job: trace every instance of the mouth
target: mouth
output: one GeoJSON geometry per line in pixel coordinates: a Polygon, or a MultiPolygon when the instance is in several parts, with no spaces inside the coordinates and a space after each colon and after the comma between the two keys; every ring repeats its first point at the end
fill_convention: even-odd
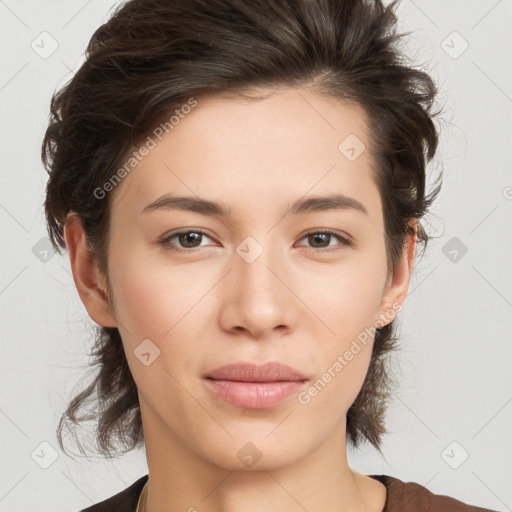
{"type": "Polygon", "coordinates": [[[307,380],[307,376],[304,375],[290,366],[275,362],[269,362],[262,365],[258,365],[248,362],[242,362],[223,366],[210,371],[204,375],[205,378],[217,380],[225,380],[245,382],[267,382],[290,381],[302,381],[307,380]]]}
{"type": "Polygon", "coordinates": [[[223,366],[209,372],[203,376],[203,381],[208,389],[215,395],[238,407],[253,409],[261,409],[273,407],[277,405],[293,394],[297,393],[304,386],[308,379],[305,375],[287,365],[276,362],[270,362],[259,366],[252,363],[237,363],[223,366]]]}

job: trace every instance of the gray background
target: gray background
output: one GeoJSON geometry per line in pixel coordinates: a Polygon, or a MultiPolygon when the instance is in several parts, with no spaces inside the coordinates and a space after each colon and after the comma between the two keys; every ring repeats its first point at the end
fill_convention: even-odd
{"type": "MultiPolygon", "coordinates": [[[[402,350],[395,355],[395,371],[401,382],[388,416],[389,435],[385,439],[385,459],[369,447],[348,454],[353,468],[366,473],[383,473],[422,484],[434,492],[453,496],[463,501],[503,511],[512,509],[512,379],[510,370],[512,359],[512,178],[510,153],[512,132],[511,0],[401,1],[399,30],[413,30],[407,44],[407,53],[430,72],[443,90],[438,100],[444,108],[440,149],[429,169],[431,184],[439,169],[444,171],[444,188],[424,226],[438,238],[432,241],[423,259],[417,263],[408,298],[399,316],[402,350]]],[[[0,213],[3,263],[0,267],[1,357],[0,433],[0,512],[74,512],[120,491],[148,471],[143,450],[113,462],[69,458],[59,450],[54,432],[61,412],[75,390],[82,387],[93,325],[75,290],[67,257],[48,252],[43,213],[44,188],[47,177],[39,157],[52,91],[67,81],[83,60],[82,54],[93,31],[106,19],[114,2],[94,0],[46,1],[0,0],[1,46],[0,103],[2,119],[0,213]]]]}

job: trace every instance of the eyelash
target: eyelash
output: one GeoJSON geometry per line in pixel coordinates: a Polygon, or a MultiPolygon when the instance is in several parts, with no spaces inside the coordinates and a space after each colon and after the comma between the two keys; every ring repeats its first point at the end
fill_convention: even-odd
{"type": "MultiPolygon", "coordinates": [[[[302,239],[313,234],[321,234],[333,236],[341,242],[341,247],[317,248],[309,247],[310,252],[319,253],[331,252],[339,250],[344,246],[351,246],[352,244],[349,240],[338,233],[334,231],[326,229],[327,230],[313,230],[306,233],[300,238],[302,239]]],[[[189,249],[182,249],[171,246],[170,241],[179,235],[191,233],[197,233],[211,238],[208,233],[200,229],[188,229],[186,230],[178,231],[171,234],[160,240],[158,243],[167,248],[170,247],[170,250],[180,253],[194,253],[201,249],[200,247],[189,249]]]]}

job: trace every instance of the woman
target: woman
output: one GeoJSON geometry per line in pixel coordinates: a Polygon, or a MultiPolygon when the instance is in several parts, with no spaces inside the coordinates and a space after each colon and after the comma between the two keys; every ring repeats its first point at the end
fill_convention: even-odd
{"type": "Polygon", "coordinates": [[[86,511],[321,511],[484,510],[387,475],[365,475],[352,470],[347,462],[347,442],[355,446],[367,441],[380,450],[390,381],[383,359],[394,346],[394,320],[406,297],[418,242],[425,244],[429,239],[420,222],[441,187],[425,194],[425,166],[435,153],[438,141],[432,109],[437,89],[427,73],[405,66],[397,47],[395,3],[328,0],[131,0],[123,5],[91,38],[84,65],[52,101],[52,118],[43,143],[43,160],[50,174],[45,205],[50,237],[55,247],[68,249],[76,287],[91,319],[100,326],[94,353],[99,370],[95,381],[71,402],[59,426],[59,443],[65,424],[92,418],[98,421],[98,446],[104,456],[145,445],[149,472],[120,493],[86,511]],[[83,411],[96,394],[95,411],[83,411]]]}

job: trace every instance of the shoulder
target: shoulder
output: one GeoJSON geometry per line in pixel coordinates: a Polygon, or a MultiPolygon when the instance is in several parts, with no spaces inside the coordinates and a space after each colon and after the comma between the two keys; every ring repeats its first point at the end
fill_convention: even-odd
{"type": "Polygon", "coordinates": [[[448,496],[433,493],[423,486],[414,482],[405,482],[397,478],[387,475],[368,475],[384,484],[387,491],[386,503],[383,512],[492,512],[496,511],[467,504],[448,496]]]}
{"type": "Polygon", "coordinates": [[[145,475],[131,484],[127,488],[105,500],[100,502],[80,511],[81,512],[135,512],[140,494],[144,486],[148,479],[148,475],[145,475]]]}

